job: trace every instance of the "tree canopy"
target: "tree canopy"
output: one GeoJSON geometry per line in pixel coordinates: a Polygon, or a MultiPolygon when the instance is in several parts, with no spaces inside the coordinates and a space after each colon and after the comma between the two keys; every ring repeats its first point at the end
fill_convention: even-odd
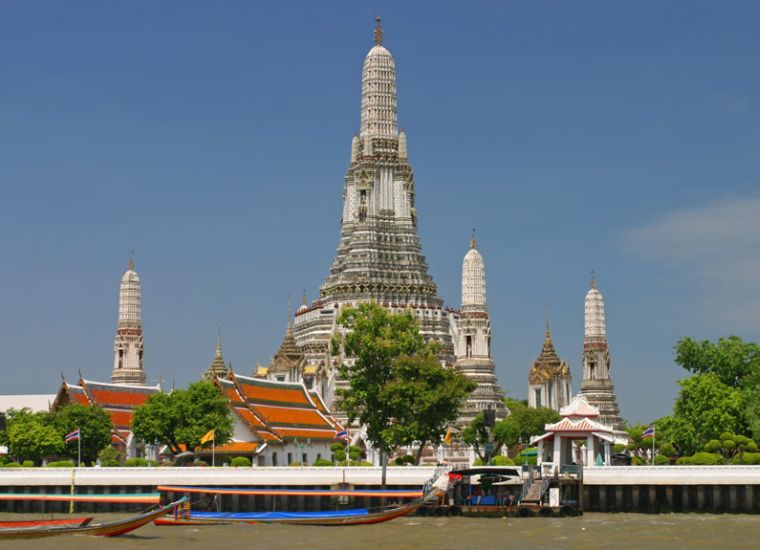
{"type": "Polygon", "coordinates": [[[702,449],[709,440],[717,438],[723,432],[743,433],[747,430],[743,415],[741,394],[721,381],[718,375],[710,373],[696,375],[678,382],[681,388],[673,410],[672,423],[668,430],[672,441],[683,454],[692,454],[702,449]]]}
{"type": "Polygon", "coordinates": [[[442,366],[436,357],[439,348],[436,343],[426,343],[419,331],[417,322],[409,310],[393,313],[375,303],[364,303],[341,311],[337,322],[345,329],[333,340],[332,352],[337,356],[342,350],[344,359],[338,367],[340,375],[348,386],[339,390],[339,405],[346,413],[350,422],[357,420],[366,428],[367,439],[385,455],[390,451],[416,441],[421,443],[420,452],[425,443],[439,440],[444,434],[448,425],[456,420],[459,410],[467,394],[475,388],[468,379],[456,371],[442,366]]]}
{"type": "Polygon", "coordinates": [[[433,354],[400,357],[395,361],[393,377],[386,385],[382,392],[383,398],[388,404],[395,421],[388,429],[389,438],[396,445],[408,445],[417,441],[419,445],[415,461],[418,465],[425,445],[429,442],[437,442],[445,435],[447,428],[457,420],[460,408],[464,405],[467,395],[476,388],[476,384],[457,371],[443,366],[433,354]]]}
{"type": "Polygon", "coordinates": [[[132,426],[134,435],[139,440],[150,444],[165,443],[174,455],[182,452],[182,445],[188,450],[201,446],[200,439],[211,430],[215,430],[215,443],[219,445],[228,441],[232,434],[233,422],[227,400],[211,382],[200,381],[190,385],[186,390],[174,390],[168,393],[159,393],[151,395],[143,405],[135,409],[132,426]]]}
{"type": "Polygon", "coordinates": [[[398,437],[392,429],[397,411],[392,407],[384,390],[395,377],[395,362],[399,357],[419,355],[427,349],[424,340],[419,333],[416,321],[409,311],[392,313],[375,303],[363,303],[358,306],[344,309],[338,319],[339,324],[347,330],[333,342],[333,352],[337,354],[342,349],[346,358],[339,366],[339,374],[347,383],[347,387],[339,390],[340,406],[346,413],[350,422],[357,420],[367,428],[367,439],[384,453],[398,447],[398,437]]]}
{"type": "Polygon", "coordinates": [[[52,414],[45,412],[31,412],[28,408],[16,410],[11,409],[6,412],[7,420],[7,427],[3,435],[3,443],[7,445],[10,456],[20,461],[29,460],[38,465],[44,457],[60,453],[64,448],[64,442],[63,435],[53,421],[52,414]]]}
{"type": "Polygon", "coordinates": [[[676,363],[694,374],[714,374],[722,383],[734,388],[739,388],[757,384],[760,380],[760,345],[750,342],[745,342],[737,336],[733,335],[726,338],[721,338],[715,343],[706,340],[699,342],[689,337],[683,338],[676,344],[676,363]]]}
{"type": "Polygon", "coordinates": [[[489,434],[483,422],[483,415],[479,414],[463,432],[462,436],[465,443],[472,445],[476,453],[485,464],[492,456],[498,455],[504,446],[513,447],[519,443],[527,444],[532,436],[544,434],[544,424],[557,422],[561,416],[552,409],[543,407],[533,408],[529,407],[527,401],[505,398],[505,404],[510,412],[508,417],[497,422],[489,434]],[[486,447],[490,443],[491,451],[486,453],[486,447]]]}
{"type": "MultiPolygon", "coordinates": [[[[81,455],[83,463],[90,463],[95,461],[100,451],[111,444],[111,435],[113,424],[107,412],[98,406],[87,406],[76,404],[70,404],[53,413],[54,421],[58,427],[61,437],[79,428],[81,440],[81,455]]],[[[78,442],[65,443],[65,451],[67,456],[76,458],[78,453],[78,442]]]]}

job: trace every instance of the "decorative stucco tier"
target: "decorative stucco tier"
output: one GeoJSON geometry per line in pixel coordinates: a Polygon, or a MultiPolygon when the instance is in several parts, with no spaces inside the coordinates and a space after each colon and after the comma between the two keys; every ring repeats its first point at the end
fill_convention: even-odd
{"type": "Polygon", "coordinates": [[[621,418],[611,377],[611,360],[608,347],[603,297],[597,288],[595,277],[592,276],[591,287],[585,298],[585,311],[583,361],[584,370],[580,393],[591,404],[599,409],[601,421],[612,426],[616,432],[623,432],[625,425],[621,418]]]}
{"type": "Polygon", "coordinates": [[[495,366],[491,353],[491,326],[486,299],[486,276],[484,259],[478,248],[474,233],[468,251],[464,256],[462,270],[462,300],[460,316],[451,315],[452,333],[456,335],[455,345],[456,355],[456,368],[475,382],[478,386],[469,396],[465,407],[461,412],[459,425],[468,425],[482,410],[495,409],[497,419],[505,418],[509,412],[503,403],[503,393],[498,384],[495,373],[495,366]]]}
{"type": "Polygon", "coordinates": [[[128,269],[122,276],[119,295],[118,321],[114,346],[114,364],[112,372],[112,383],[117,384],[123,384],[144,385],[146,380],[143,362],[143,333],[141,321],[141,285],[139,277],[134,268],[134,258],[130,257],[128,269]]]}

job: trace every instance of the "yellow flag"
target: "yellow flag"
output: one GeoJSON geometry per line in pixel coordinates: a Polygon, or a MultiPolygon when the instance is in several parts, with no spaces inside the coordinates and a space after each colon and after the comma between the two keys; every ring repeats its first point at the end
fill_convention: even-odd
{"type": "Polygon", "coordinates": [[[204,444],[209,441],[214,441],[215,439],[215,430],[213,429],[206,434],[201,438],[200,443],[204,444]]]}
{"type": "Polygon", "coordinates": [[[451,430],[449,429],[446,434],[443,440],[443,442],[447,445],[451,445],[452,439],[452,437],[451,430]]]}

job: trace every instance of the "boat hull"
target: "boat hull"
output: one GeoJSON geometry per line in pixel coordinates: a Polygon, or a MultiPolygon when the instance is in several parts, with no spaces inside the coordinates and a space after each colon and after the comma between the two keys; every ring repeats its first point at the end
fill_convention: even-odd
{"type": "Polygon", "coordinates": [[[6,521],[0,521],[0,529],[18,528],[62,525],[69,526],[83,526],[87,525],[92,521],[93,517],[80,517],[78,518],[50,519],[28,520],[6,521]]]}
{"type": "Polygon", "coordinates": [[[130,532],[147,524],[173,510],[186,499],[182,499],[151,512],[107,523],[79,526],[58,525],[16,528],[0,529],[0,540],[32,539],[68,535],[109,536],[117,536],[130,532]]]}

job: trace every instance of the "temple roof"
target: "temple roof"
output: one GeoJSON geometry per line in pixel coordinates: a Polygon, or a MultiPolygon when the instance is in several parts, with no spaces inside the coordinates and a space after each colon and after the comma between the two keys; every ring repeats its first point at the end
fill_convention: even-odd
{"type": "Polygon", "coordinates": [[[342,429],[317,394],[306,389],[304,384],[263,380],[230,373],[227,379],[217,379],[217,384],[230,400],[231,408],[245,423],[258,438],[268,441],[281,441],[287,439],[304,438],[332,440],[336,432],[342,429]]]}
{"type": "Polygon", "coordinates": [[[304,361],[304,357],[302,352],[296,344],[295,339],[293,335],[291,323],[288,322],[284,338],[279,349],[275,354],[269,367],[272,372],[288,372],[293,368],[299,368],[304,361]]]}
{"type": "Polygon", "coordinates": [[[132,415],[135,408],[145,403],[150,396],[161,391],[160,386],[146,386],[106,383],[88,380],[80,378],[78,385],[70,384],[64,380],[53,402],[52,408],[62,407],[69,403],[74,403],[86,406],[93,405],[102,407],[110,417],[115,431],[116,442],[124,442],[131,430],[132,415]]]}
{"type": "Polygon", "coordinates": [[[570,404],[560,409],[560,415],[564,417],[599,417],[600,413],[599,409],[589,403],[586,397],[582,395],[579,395],[574,397],[570,404]]]}
{"type": "Polygon", "coordinates": [[[217,377],[225,377],[229,372],[229,367],[225,364],[222,352],[221,335],[221,331],[219,331],[218,339],[214,357],[210,365],[204,374],[205,378],[212,380],[217,377]]]}
{"type": "Polygon", "coordinates": [[[533,362],[529,375],[529,384],[542,384],[554,378],[570,376],[569,367],[565,361],[559,358],[555,350],[552,340],[548,321],[547,319],[545,337],[541,353],[537,359],[533,362]]]}

